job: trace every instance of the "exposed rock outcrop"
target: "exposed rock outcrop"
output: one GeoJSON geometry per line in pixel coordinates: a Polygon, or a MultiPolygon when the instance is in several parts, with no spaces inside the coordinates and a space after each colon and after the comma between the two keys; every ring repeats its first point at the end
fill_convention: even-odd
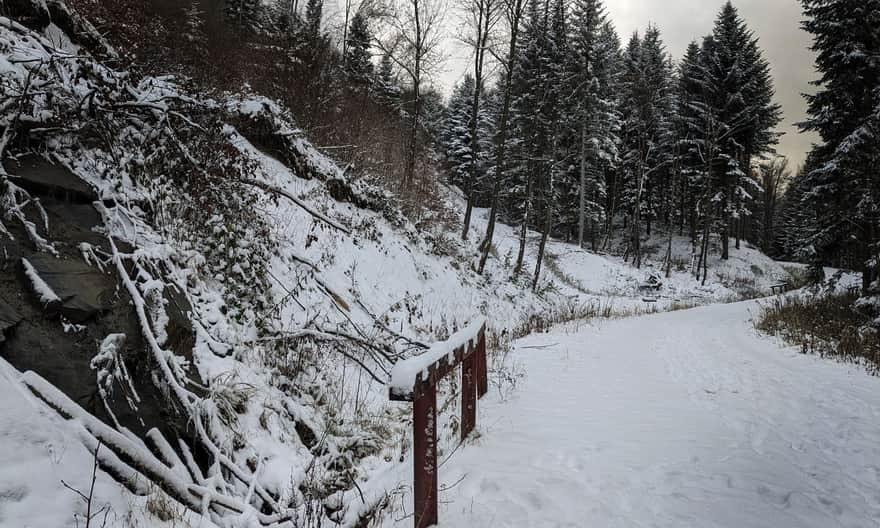
{"type": "MultiPolygon", "coordinates": [[[[185,430],[187,424],[179,422],[152,381],[154,365],[147,354],[138,322],[112,266],[101,266],[94,260],[87,262],[83,255],[83,243],[105,253],[110,250],[106,236],[101,231],[101,217],[93,204],[99,197],[90,186],[65,168],[35,156],[28,156],[17,160],[5,160],[4,165],[19,185],[40,201],[48,220],[47,238],[53,245],[58,255],[36,250],[21,227],[11,224],[12,238],[0,236],[0,355],[20,371],[34,371],[57,387],[88,411],[108,424],[112,422],[110,411],[121,425],[139,434],[155,427],[172,437],[185,430]],[[97,376],[92,364],[103,340],[110,334],[125,334],[127,338],[119,354],[140,397],[136,410],[124,396],[125,388],[120,383],[106,407],[100,397],[97,376]],[[52,303],[42,303],[23,267],[23,259],[60,300],[52,303]]],[[[191,355],[193,332],[186,313],[189,309],[186,298],[168,299],[169,336],[191,355]]],[[[30,218],[43,232],[43,218],[30,218]]],[[[117,242],[120,247],[131,250],[127,245],[117,242]]]]}

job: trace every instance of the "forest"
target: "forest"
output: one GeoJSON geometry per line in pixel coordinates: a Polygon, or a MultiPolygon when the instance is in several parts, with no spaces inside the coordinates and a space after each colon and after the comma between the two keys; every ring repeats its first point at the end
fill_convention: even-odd
{"type": "Polygon", "coordinates": [[[143,528],[290,528],[427,526],[437,514],[417,511],[418,472],[432,473],[442,526],[753,526],[805,528],[869,524],[879,517],[880,470],[866,462],[880,457],[880,390],[880,0],[801,0],[778,10],[743,1],[669,2],[669,12],[695,11],[684,42],[676,28],[649,22],[658,2],[635,2],[639,31],[625,33],[614,0],[92,0],[0,0],[0,528],[28,526],[143,528]],[[810,40],[809,64],[779,65],[796,44],[766,38],[774,23],[810,40]],[[795,89],[784,72],[800,69],[812,82],[799,101],[806,118],[787,116],[795,89]],[[804,159],[789,159],[785,141],[797,133],[815,139],[804,159]]]}
{"type": "MultiPolygon", "coordinates": [[[[648,25],[643,33],[620,37],[600,0],[465,0],[448,4],[439,0],[347,2],[327,17],[323,2],[235,0],[176,4],[74,0],[95,11],[94,17],[130,46],[146,68],[173,66],[195,81],[220,90],[246,85],[285,101],[306,131],[351,173],[381,181],[419,223],[450,220],[435,192],[438,180],[456,185],[468,198],[461,236],[480,238],[479,272],[486,268],[496,220],[521,227],[521,245],[515,268],[522,272],[527,228],[598,251],[615,251],[640,267],[643,239],[661,232],[689,236],[693,246],[691,270],[705,279],[710,240],[719,241],[721,258],[745,240],[774,257],[813,263],[860,269],[866,292],[877,277],[877,177],[870,168],[876,154],[877,60],[859,50],[874,49],[873,34],[832,31],[842,24],[857,27],[872,10],[847,3],[806,2],[804,28],[815,37],[819,74],[816,94],[808,96],[811,118],[798,126],[822,135],[804,167],[794,167],[775,153],[782,116],[770,70],[757,38],[730,1],[720,7],[714,24],[679,57],[669,56],[659,28],[648,25]],[[453,38],[471,50],[471,66],[446,99],[435,82],[453,38]],[[490,209],[489,228],[477,234],[470,224],[473,207],[490,209]],[[142,25],[111,26],[116,16],[145,21],[142,25]],[[453,37],[445,29],[455,23],[463,30],[453,37]]],[[[531,273],[537,282],[542,261],[531,273]]]]}

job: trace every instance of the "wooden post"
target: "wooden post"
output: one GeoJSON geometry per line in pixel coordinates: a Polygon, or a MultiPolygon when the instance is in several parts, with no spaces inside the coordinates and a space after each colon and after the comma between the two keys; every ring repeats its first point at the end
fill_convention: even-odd
{"type": "Polygon", "coordinates": [[[476,418],[476,376],[477,348],[469,343],[462,362],[461,405],[461,437],[462,441],[466,440],[467,436],[472,432],[475,426],[476,418]]]}
{"type": "Polygon", "coordinates": [[[477,397],[480,398],[485,395],[488,391],[487,365],[486,342],[486,338],[485,325],[480,332],[478,338],[476,354],[477,384],[477,397]]]}
{"type": "Polygon", "coordinates": [[[415,528],[426,528],[438,523],[438,489],[437,466],[436,411],[436,389],[433,383],[429,383],[427,387],[414,402],[413,432],[414,444],[414,510],[415,528]]]}
{"type": "Polygon", "coordinates": [[[453,373],[458,365],[462,365],[462,399],[461,438],[463,442],[475,428],[477,400],[488,392],[485,324],[475,336],[471,337],[465,346],[459,346],[450,354],[445,355],[429,366],[420,365],[421,372],[417,374],[412,389],[390,387],[389,398],[393,401],[413,401],[413,443],[414,473],[413,484],[414,506],[413,515],[415,528],[425,528],[438,524],[438,512],[437,424],[436,382],[453,373]]]}

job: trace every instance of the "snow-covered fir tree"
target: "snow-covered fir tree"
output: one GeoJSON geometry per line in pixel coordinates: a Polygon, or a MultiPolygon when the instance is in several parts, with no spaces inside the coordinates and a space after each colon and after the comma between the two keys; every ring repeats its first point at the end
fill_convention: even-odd
{"type": "Polygon", "coordinates": [[[627,215],[630,232],[627,254],[631,256],[635,265],[640,267],[642,258],[641,245],[644,225],[649,225],[655,214],[656,198],[654,191],[665,167],[664,144],[664,126],[670,115],[671,66],[657,27],[650,26],[643,40],[637,33],[632,36],[627,46],[624,59],[622,112],[623,118],[623,156],[622,206],[627,215]]]}
{"type": "Polygon", "coordinates": [[[577,184],[568,189],[561,205],[568,206],[568,218],[576,215],[578,244],[583,247],[586,240],[590,239],[595,250],[597,233],[604,220],[605,183],[602,174],[602,152],[607,143],[608,122],[613,119],[613,108],[606,92],[609,78],[606,43],[602,41],[602,31],[605,26],[604,6],[600,0],[578,0],[573,5],[570,28],[567,81],[570,85],[569,96],[574,102],[568,116],[572,127],[577,131],[576,154],[579,175],[577,184]],[[572,202],[578,205],[571,208],[572,202]]]}
{"type": "Polygon", "coordinates": [[[470,124],[475,84],[473,77],[467,73],[462,81],[455,87],[447,105],[441,131],[441,140],[442,146],[448,166],[450,182],[462,188],[470,178],[471,165],[473,158],[473,151],[471,147],[470,124]]]}
{"type": "Polygon", "coordinates": [[[356,86],[368,86],[372,79],[374,70],[370,51],[372,37],[366,16],[359,11],[352,18],[348,32],[344,58],[346,75],[350,83],[356,86]]]}
{"type": "MultiPolygon", "coordinates": [[[[807,188],[803,203],[814,211],[816,226],[806,244],[825,259],[862,270],[862,291],[878,292],[878,240],[880,236],[880,173],[876,170],[880,162],[880,31],[880,0],[802,0],[806,20],[802,26],[814,36],[813,50],[817,53],[816,64],[820,77],[815,83],[818,88],[817,94],[807,96],[809,119],[801,127],[819,133],[821,140],[812,153],[815,163],[799,184],[807,188]]],[[[880,304],[874,300],[874,314],[880,313],[880,304]]]]}

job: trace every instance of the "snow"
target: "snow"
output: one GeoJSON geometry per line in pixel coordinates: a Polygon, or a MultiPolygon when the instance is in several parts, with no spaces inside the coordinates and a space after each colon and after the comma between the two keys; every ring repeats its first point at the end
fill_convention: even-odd
{"type": "Polygon", "coordinates": [[[422,379],[426,379],[428,368],[445,357],[448,363],[454,362],[454,351],[461,347],[475,346],[480,330],[486,325],[487,321],[485,317],[478,317],[464,328],[452,335],[449,339],[434,344],[423,354],[395,363],[391,371],[391,380],[389,387],[391,393],[402,396],[411,394],[418,375],[422,373],[422,379]]]}
{"type": "MultiPolygon", "coordinates": [[[[72,528],[84,526],[86,503],[64,483],[88,496],[94,462],[94,452],[83,443],[82,423],[96,423],[95,419],[84,414],[82,422],[65,420],[33,395],[21,382],[22,376],[4,360],[0,358],[0,528],[72,528]]],[[[129,493],[102,470],[98,470],[93,497],[92,513],[101,512],[91,524],[102,526],[107,512],[107,527],[157,527],[188,526],[177,522],[208,528],[216,526],[208,520],[187,512],[181,506],[171,503],[172,511],[179,512],[180,519],[162,522],[149,513],[147,503],[151,500],[168,500],[159,490],[149,489],[149,496],[138,497],[129,493]]],[[[102,458],[116,459],[103,447],[102,458]]]]}
{"type": "MultiPolygon", "coordinates": [[[[760,308],[754,301],[587,325],[569,325],[518,341],[510,358],[526,375],[508,400],[492,392],[480,402],[477,438],[459,449],[440,467],[440,528],[603,526],[801,528],[876,526],[880,513],[880,381],[857,368],[804,355],[754,331],[748,318],[760,308]]],[[[383,526],[409,527],[412,498],[408,488],[383,526]]],[[[389,490],[399,483],[409,487],[412,458],[383,479],[389,490]]]]}
{"type": "Polygon", "coordinates": [[[30,262],[25,258],[21,259],[25,272],[25,274],[30,281],[35,293],[43,304],[47,305],[51,303],[61,302],[61,300],[51,287],[41,278],[36,270],[30,262]]]}
{"type": "MultiPolygon", "coordinates": [[[[573,306],[611,305],[610,316],[646,311],[638,287],[660,264],[647,242],[646,269],[636,271],[619,257],[595,254],[556,240],[548,242],[546,267],[536,294],[531,291],[529,276],[536,259],[536,233],[530,232],[523,274],[512,278],[512,257],[517,251],[518,231],[513,226],[497,225],[495,247],[484,275],[472,272],[479,234],[485,231],[487,211],[476,210],[471,241],[463,244],[444,225],[422,233],[395,210],[378,213],[333,200],[320,178],[307,179],[254,147],[230,126],[226,130],[232,143],[255,160],[254,180],[274,185],[352,232],[333,231],[288,199],[259,201],[257,208],[273,230],[267,243],[277,250],[269,270],[277,314],[273,314],[273,333],[292,334],[311,324],[376,340],[393,332],[395,352],[413,353],[406,340],[441,341],[453,330],[488,314],[490,332],[506,336],[531,318],[552,316],[573,306]],[[450,247],[437,249],[431,237],[444,237],[450,247]]],[[[279,371],[293,355],[257,341],[253,321],[233,321],[224,309],[224,279],[198,275],[207,257],[166,233],[175,223],[150,217],[135,204],[157,198],[104,151],[86,149],[65,153],[63,163],[100,191],[103,201],[95,202],[109,235],[137,246],[133,255],[116,255],[110,260],[123,277],[122,297],[130,298],[165,381],[183,379],[183,358],[168,351],[163,317],[145,302],[160,293],[146,269],[169,269],[166,278],[189,296],[198,339],[192,359],[201,381],[215,395],[232,389],[252,395],[229,428],[213,422],[239,470],[255,460],[260,474],[253,488],[231,490],[244,503],[252,493],[276,492],[283,503],[303,504],[302,490],[354,452],[350,445],[376,442],[376,452],[344,469],[364,484],[331,498],[344,507],[345,527],[360,522],[355,515],[382,501],[411,472],[411,460],[400,460],[398,446],[407,444],[405,410],[389,402],[384,379],[374,382],[340,354],[317,352],[294,381],[279,371]],[[297,429],[301,425],[320,437],[320,450],[306,446],[297,429]],[[139,269],[129,277],[123,259],[139,269]],[[233,439],[247,444],[232,450],[233,439]]],[[[525,404],[521,410],[490,399],[481,419],[483,439],[451,455],[441,474],[471,475],[446,493],[453,502],[443,512],[457,526],[492,526],[486,512],[498,504],[500,519],[516,513],[516,506],[504,510],[504,494],[528,489],[527,470],[520,479],[491,477],[502,461],[508,472],[541,456],[554,434],[565,437],[563,444],[582,457],[594,437],[629,445],[654,437],[654,430],[591,430],[577,419],[585,409],[603,411],[600,389],[620,392],[617,403],[654,410],[655,395],[658,356],[641,357],[626,344],[652,337],[632,324],[612,323],[626,329],[604,343],[590,335],[567,336],[554,334],[522,342],[544,345],[547,338],[562,343],[545,350],[520,349],[515,356],[529,377],[514,397],[525,404]],[[566,349],[606,359],[571,364],[566,349]],[[480,474],[489,480],[479,494],[472,486],[480,474]],[[449,509],[475,503],[470,514],[449,509]],[[545,398],[535,383],[559,396],[545,398]],[[621,357],[631,369],[619,372],[621,357]],[[520,439],[520,451],[508,449],[520,439]]],[[[75,475],[78,489],[86,485],[94,454],[83,429],[106,430],[94,417],[79,415],[67,423],[33,399],[11,374],[0,390],[0,527],[70,526],[78,498],[58,485],[58,474],[75,475]],[[47,446],[63,445],[67,455],[57,462],[47,446]],[[43,503],[54,505],[43,513],[43,503]]],[[[763,276],[765,282],[783,268],[746,246],[727,263],[711,258],[709,283],[704,287],[684,269],[665,281],[654,309],[665,310],[683,298],[706,304],[737,298],[736,282],[763,276]]],[[[531,477],[558,470],[564,486],[551,483],[534,493],[541,500],[511,526],[530,518],[534,526],[562,516],[561,510],[577,511],[599,494],[549,461],[536,465],[531,477]]],[[[101,472],[98,496],[119,514],[107,526],[163,526],[155,517],[142,512],[145,499],[124,493],[101,472]],[[125,515],[134,508],[146,521],[130,523],[125,515]]],[[[408,386],[419,372],[476,333],[470,327],[391,370],[392,386],[408,386]]],[[[276,122],[303,152],[307,163],[328,178],[348,179],[346,173],[309,144],[292,123],[276,122]]],[[[167,78],[147,78],[130,92],[133,99],[165,109],[181,94],[167,78]]],[[[281,110],[267,98],[235,97],[223,103],[227,111],[248,115],[281,110]]],[[[16,61],[46,56],[39,46],[7,31],[0,31],[16,61]]],[[[150,470],[175,482],[180,466],[168,467],[150,456],[138,442],[124,435],[116,440],[143,456],[150,470]]],[[[632,469],[638,453],[610,458],[604,468],[611,481],[632,469]]],[[[676,407],[662,415],[657,441],[673,442],[664,436],[666,422],[687,429],[692,412],[675,417],[676,407]]],[[[169,383],[180,397],[214,417],[215,401],[192,396],[181,384],[169,383]]],[[[25,260],[23,264],[37,294],[51,300],[57,297],[25,260]]],[[[639,498],[641,480],[611,486],[611,492],[639,498]]],[[[0,71],[8,70],[20,81],[27,75],[23,65],[0,57],[0,71]]],[[[240,270],[248,269],[247,246],[261,241],[246,237],[236,249],[240,270]]],[[[691,249],[684,238],[675,237],[674,256],[687,262],[691,249]]],[[[690,328],[670,322],[663,330],[674,339],[687,337],[690,328]]],[[[441,199],[463,212],[462,196],[449,188],[441,199]]],[[[56,91],[83,100],[87,83],[56,91]]],[[[96,252],[82,247],[85,258],[102,265],[96,252]]],[[[109,76],[113,73],[85,60],[82,64],[109,76]]],[[[128,128],[123,133],[136,136],[149,129],[128,128]]],[[[118,355],[102,347],[104,363],[118,355]]],[[[54,401],[71,407],[63,395],[52,393],[54,401]]],[[[571,518],[576,526],[596,517],[571,518]]],[[[192,526],[210,526],[208,519],[197,519],[192,526]]],[[[127,156],[144,156],[151,152],[135,150],[127,156]]],[[[107,362],[101,375],[115,372],[107,362]]],[[[606,408],[604,422],[615,422],[606,408]]],[[[441,438],[448,432],[438,420],[441,438]]],[[[755,291],[766,285],[755,278],[755,291]]],[[[638,418],[657,421],[660,415],[638,418]]]]}

